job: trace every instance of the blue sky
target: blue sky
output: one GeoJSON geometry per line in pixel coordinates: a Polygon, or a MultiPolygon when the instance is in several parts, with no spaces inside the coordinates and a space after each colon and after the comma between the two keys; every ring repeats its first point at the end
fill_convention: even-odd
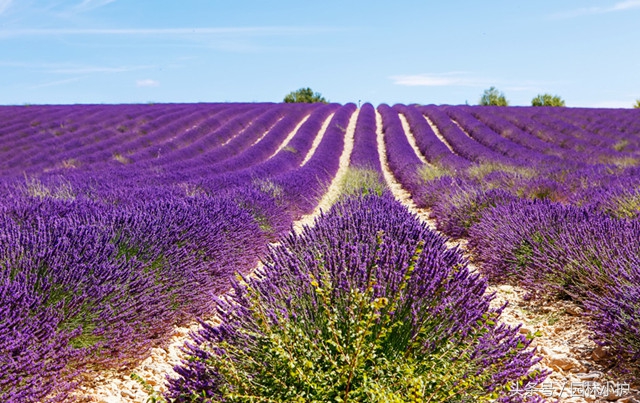
{"type": "Polygon", "coordinates": [[[280,102],[289,91],[308,86],[335,102],[476,104],[485,89],[494,86],[505,93],[512,105],[529,105],[535,95],[546,92],[561,95],[569,106],[608,107],[631,107],[640,94],[640,0],[474,1],[361,1],[135,0],[0,0],[0,104],[195,102],[280,102]]]}

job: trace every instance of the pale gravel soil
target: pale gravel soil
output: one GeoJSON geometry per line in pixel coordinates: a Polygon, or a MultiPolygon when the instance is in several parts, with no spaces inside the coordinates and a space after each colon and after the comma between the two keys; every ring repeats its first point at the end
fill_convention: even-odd
{"type": "Polygon", "coordinates": [[[398,115],[401,121],[402,126],[407,138],[409,143],[412,147],[417,157],[426,165],[432,166],[431,165],[423,154],[419,151],[414,134],[412,132],[410,129],[410,126],[406,118],[403,114],[399,113],[398,115]]]}
{"type": "Polygon", "coordinates": [[[425,115],[423,115],[425,119],[437,137],[451,152],[455,154],[455,152],[451,146],[442,135],[437,126],[425,115]]]}
{"type": "Polygon", "coordinates": [[[160,393],[166,390],[164,385],[166,375],[176,375],[172,366],[179,364],[183,356],[181,349],[186,341],[190,339],[189,334],[198,330],[199,324],[195,322],[183,327],[175,327],[173,335],[168,345],[163,348],[153,348],[149,357],[132,370],[109,370],[86,374],[86,382],[78,390],[81,402],[117,403],[124,402],[128,403],[139,402],[145,402],[149,397],[141,384],[131,378],[132,373],[139,375],[152,387],[160,393]]]}
{"type": "Polygon", "coordinates": [[[298,124],[288,135],[282,143],[277,149],[269,158],[272,158],[279,153],[282,149],[288,145],[291,140],[295,135],[303,124],[307,121],[310,116],[310,114],[306,116],[298,123],[298,124]]]}
{"type": "Polygon", "coordinates": [[[459,123],[455,120],[452,118],[449,119],[461,130],[462,134],[463,133],[470,139],[476,141],[459,123]]]}
{"type": "MultiPolygon", "coordinates": [[[[257,144],[264,139],[271,129],[283,119],[283,117],[281,117],[269,128],[256,140],[253,142],[251,146],[253,146],[257,144]]],[[[306,117],[302,119],[294,130],[293,133],[295,133],[296,132],[298,127],[308,118],[308,114],[306,117]]]]}
{"type": "Polygon", "coordinates": [[[300,166],[304,166],[311,158],[315,152],[316,149],[319,145],[322,140],[327,129],[334,115],[335,114],[330,114],[323,123],[323,124],[317,136],[315,137],[311,147],[300,166]]]}
{"type": "Polygon", "coordinates": [[[586,382],[596,382],[613,385],[624,383],[619,379],[607,373],[606,368],[612,360],[604,349],[596,345],[590,338],[587,319],[582,309],[571,301],[549,300],[531,301],[525,300],[526,291],[521,288],[508,285],[495,285],[489,287],[488,291],[497,293],[492,306],[500,306],[505,302],[509,302],[501,317],[501,321],[513,326],[521,324],[520,334],[533,334],[538,332],[539,337],[534,338],[531,346],[536,348],[543,359],[539,367],[552,370],[544,385],[537,388],[541,392],[546,390],[556,398],[561,397],[563,402],[617,401],[626,395],[617,396],[614,392],[604,397],[602,391],[591,395],[597,399],[587,399],[578,396],[577,391],[571,392],[572,388],[578,388],[586,382]]]}
{"type": "MultiPolygon", "coordinates": [[[[110,370],[86,374],[86,381],[78,390],[81,402],[114,403],[125,403],[144,402],[150,397],[140,383],[131,379],[131,373],[137,374],[160,395],[166,391],[165,380],[167,376],[177,376],[172,367],[179,364],[184,357],[182,350],[185,343],[191,340],[189,334],[198,330],[200,326],[196,321],[184,327],[176,327],[168,346],[161,348],[153,348],[148,358],[135,368],[130,370],[110,370]]],[[[345,145],[339,161],[339,170],[313,213],[304,216],[293,224],[294,230],[299,233],[305,225],[313,226],[315,218],[319,216],[322,211],[327,211],[336,201],[340,194],[341,181],[348,167],[353,146],[355,127],[359,109],[351,117],[345,135],[345,145]]],[[[313,145],[301,166],[307,163],[320,143],[333,116],[332,113],[324,122],[320,131],[314,140],[313,145]]],[[[282,150],[288,143],[308,117],[307,115],[297,126],[283,142],[278,151],[282,150]]],[[[215,323],[217,318],[208,318],[208,322],[215,323]]]]}

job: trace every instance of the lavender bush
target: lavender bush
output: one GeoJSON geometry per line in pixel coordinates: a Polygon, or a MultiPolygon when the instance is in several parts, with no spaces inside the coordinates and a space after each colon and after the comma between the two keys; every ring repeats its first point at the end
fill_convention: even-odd
{"type": "Polygon", "coordinates": [[[437,220],[438,229],[449,236],[456,238],[468,236],[468,231],[473,225],[479,221],[486,210],[509,202],[516,198],[510,193],[501,189],[492,189],[485,191],[472,185],[460,185],[452,189],[447,198],[440,198],[434,204],[431,211],[431,216],[437,220]]]}
{"type": "Polygon", "coordinates": [[[522,396],[509,395],[511,383],[541,382],[545,374],[531,368],[538,360],[518,329],[495,323],[502,309],[491,309],[485,281],[476,274],[471,274],[459,252],[446,247],[444,238],[432,232],[387,193],[382,196],[364,196],[345,199],[299,236],[292,234],[271,250],[263,269],[252,278],[241,278],[234,286],[234,293],[217,301],[221,325],[205,324],[189,348],[190,358],[177,368],[180,377],[170,380],[169,400],[177,402],[244,402],[265,400],[280,402],[350,401],[377,402],[490,400],[521,401],[522,396]]]}

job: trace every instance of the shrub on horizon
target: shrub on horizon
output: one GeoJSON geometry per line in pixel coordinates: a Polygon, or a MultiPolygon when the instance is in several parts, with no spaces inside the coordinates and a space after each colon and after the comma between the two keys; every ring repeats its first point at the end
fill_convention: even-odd
{"type": "Polygon", "coordinates": [[[539,94],[535,97],[531,101],[532,106],[537,107],[542,106],[563,107],[565,106],[565,102],[561,97],[557,95],[553,95],[546,93],[544,94],[539,94]]]}
{"type": "Polygon", "coordinates": [[[291,92],[285,96],[283,101],[286,103],[329,103],[319,92],[314,92],[311,88],[307,87],[308,88],[301,88],[295,91],[291,92]]]}
{"type": "Polygon", "coordinates": [[[479,105],[486,106],[508,106],[509,103],[504,94],[494,87],[493,86],[486,90],[485,90],[481,98],[480,97],[479,105]]]}

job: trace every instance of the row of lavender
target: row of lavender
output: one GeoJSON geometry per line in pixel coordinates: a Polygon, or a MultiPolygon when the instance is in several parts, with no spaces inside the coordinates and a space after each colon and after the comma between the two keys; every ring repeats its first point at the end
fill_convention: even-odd
{"type": "Polygon", "coordinates": [[[383,118],[389,166],[419,206],[430,208],[440,230],[453,237],[466,237],[483,273],[492,282],[511,282],[525,287],[534,295],[554,295],[571,298],[584,306],[590,317],[595,340],[610,349],[618,359],[617,369],[638,373],[640,356],[640,255],[638,226],[640,210],[640,114],[633,110],[596,110],[553,108],[523,108],[422,106],[381,105],[378,109],[383,118]],[[400,125],[399,114],[406,118],[417,146],[429,164],[422,163],[414,151],[400,125]]]}
{"type": "Polygon", "coordinates": [[[168,338],[173,327],[213,310],[213,297],[228,288],[233,273],[249,271],[264,253],[267,242],[287,232],[294,219],[313,210],[328,183],[334,178],[344,145],[344,132],[356,106],[239,105],[210,105],[26,107],[23,126],[14,108],[0,109],[7,119],[2,126],[2,145],[16,156],[3,167],[0,224],[0,400],[10,402],[67,401],[88,371],[133,365],[168,338]],[[61,121],[66,128],[77,122],[77,137],[68,132],[57,136],[69,138],[59,143],[51,134],[29,129],[56,127],[61,121]],[[122,124],[122,114],[145,126],[95,134],[96,127],[122,124]],[[327,128],[313,155],[304,161],[325,122],[327,128]],[[112,158],[119,146],[131,150],[126,159],[112,158]],[[165,151],[160,157],[152,155],[157,146],[165,151]],[[83,130],[83,124],[93,125],[91,130],[83,130]],[[59,164],[73,158],[75,164],[59,164]],[[38,119],[38,125],[31,124],[29,119],[38,119]],[[284,140],[294,131],[287,145],[284,140]]]}
{"type": "Polygon", "coordinates": [[[120,154],[122,162],[130,154],[146,147],[153,148],[157,152],[167,137],[179,136],[184,141],[194,141],[218,128],[232,117],[255,108],[248,105],[230,107],[223,105],[203,105],[184,105],[165,106],[145,105],[123,105],[105,106],[95,105],[67,107],[42,107],[34,106],[26,108],[12,107],[3,108],[2,113],[11,117],[3,119],[4,124],[0,129],[0,133],[5,142],[3,149],[3,174],[12,174],[11,167],[29,172],[90,165],[96,162],[107,162],[120,154]]]}
{"type": "Polygon", "coordinates": [[[310,107],[267,104],[236,104],[232,106],[220,104],[194,104],[196,105],[133,106],[75,106],[58,111],[44,107],[28,107],[28,113],[34,108],[42,109],[37,121],[23,110],[14,111],[14,119],[22,123],[22,129],[10,124],[0,129],[0,135],[3,139],[2,167],[3,175],[38,173],[52,171],[59,172],[74,168],[89,169],[98,169],[102,167],[118,168],[135,166],[137,170],[145,169],[152,173],[178,171],[196,157],[203,163],[219,160],[221,153],[219,146],[234,140],[226,149],[226,157],[235,155],[258,140],[277,122],[287,115],[288,121],[299,120],[311,111],[310,107]]]}

